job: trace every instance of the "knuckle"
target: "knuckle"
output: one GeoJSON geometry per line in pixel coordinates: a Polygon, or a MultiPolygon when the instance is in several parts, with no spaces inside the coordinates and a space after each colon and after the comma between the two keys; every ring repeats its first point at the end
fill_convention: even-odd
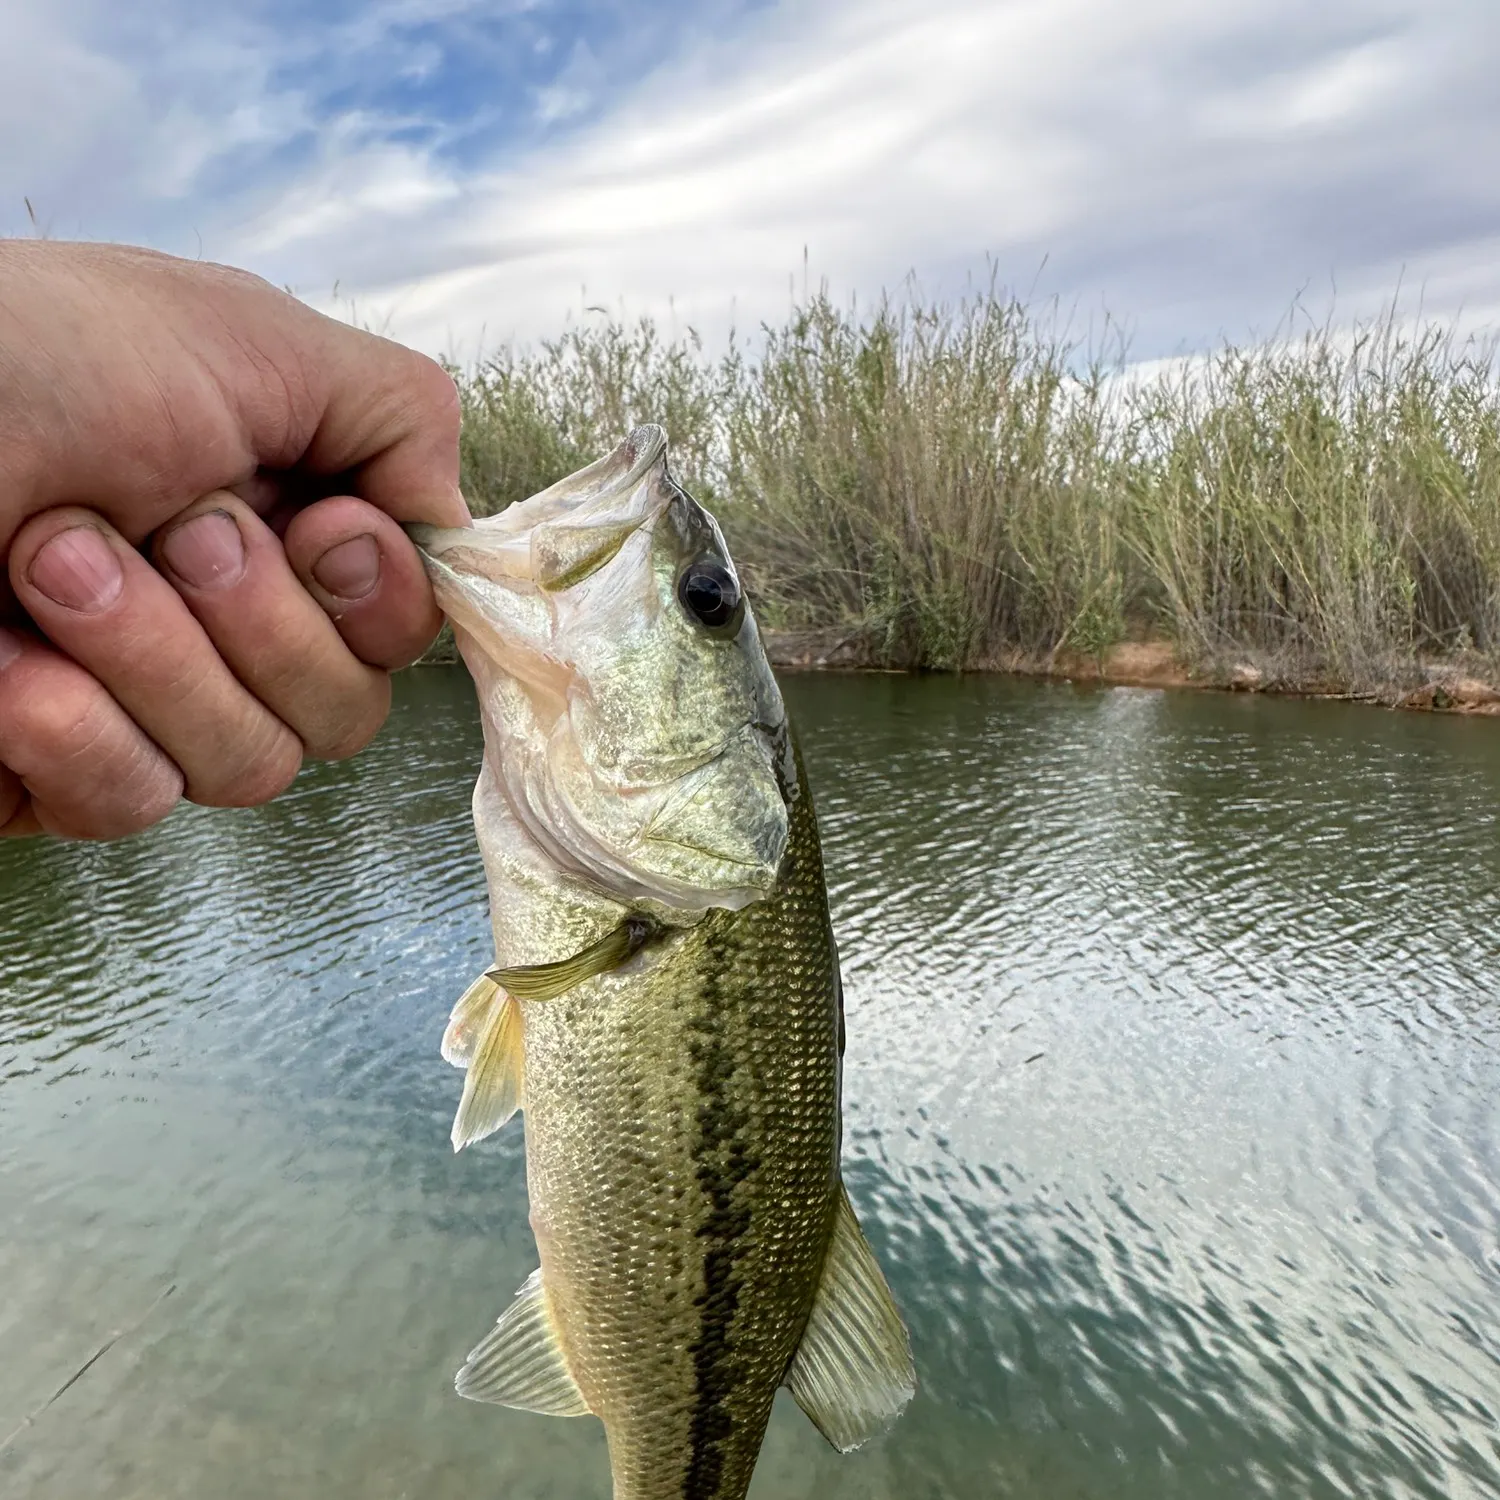
{"type": "Polygon", "coordinates": [[[58,801],[34,803],[37,824],[41,830],[54,836],[77,840],[96,841],[116,840],[142,832],[165,819],[176,804],[176,797],[164,806],[108,806],[77,805],[58,801]]]}
{"type": "Polygon", "coordinates": [[[428,356],[413,351],[413,385],[420,394],[425,421],[442,431],[443,435],[458,433],[461,420],[461,402],[457,386],[451,374],[443,365],[428,356]]]}
{"type": "Polygon", "coordinates": [[[242,268],[217,262],[198,261],[184,264],[184,274],[195,278],[208,286],[217,286],[262,297],[268,295],[274,299],[287,298],[286,294],[262,276],[242,268]]]}
{"type": "Polygon", "coordinates": [[[316,759],[338,761],[350,758],[362,750],[374,739],[384,722],[389,709],[389,682],[383,679],[377,695],[366,695],[365,699],[338,720],[323,727],[306,740],[307,755],[316,759]]]}
{"type": "Polygon", "coordinates": [[[25,694],[9,707],[17,738],[43,762],[63,767],[75,762],[97,757],[113,723],[109,702],[92,682],[70,674],[46,683],[44,690],[25,694]]]}
{"type": "Polygon", "coordinates": [[[258,744],[219,766],[208,768],[196,767],[189,783],[188,797],[201,805],[225,807],[249,807],[268,802],[287,789],[301,769],[302,747],[298,738],[283,726],[278,726],[258,744]]]}
{"type": "Polygon", "coordinates": [[[47,691],[29,693],[10,713],[12,731],[8,757],[14,766],[33,781],[38,824],[48,831],[73,838],[110,839],[141,831],[164,818],[177,803],[183,787],[181,775],[142,734],[135,732],[105,693],[90,682],[59,674],[47,683],[47,691]]]}
{"type": "Polygon", "coordinates": [[[178,803],[183,789],[181,773],[143,746],[135,757],[136,765],[123,765],[109,800],[93,810],[87,837],[104,839],[121,837],[142,831],[164,820],[178,803]]]}

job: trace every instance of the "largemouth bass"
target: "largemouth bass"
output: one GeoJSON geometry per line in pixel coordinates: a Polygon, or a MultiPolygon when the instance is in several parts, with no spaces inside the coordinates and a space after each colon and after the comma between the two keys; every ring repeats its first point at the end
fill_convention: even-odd
{"type": "Polygon", "coordinates": [[[459,1394],[534,1412],[599,1416],[607,1432],[615,1500],[738,1500],[746,1493],[778,1386],[785,1384],[831,1444],[847,1451],[886,1427],[910,1399],[916,1383],[906,1331],[839,1177],[842,997],[814,810],[782,700],[717,523],[669,475],[663,430],[646,426],[605,459],[469,530],[412,529],[478,689],[486,745],[473,810],[488,883],[496,962],[457,1002],[443,1040],[443,1056],[468,1071],[451,1136],[456,1150],[493,1132],[524,1104],[528,1191],[540,1265],[457,1375],[459,1394]]]}

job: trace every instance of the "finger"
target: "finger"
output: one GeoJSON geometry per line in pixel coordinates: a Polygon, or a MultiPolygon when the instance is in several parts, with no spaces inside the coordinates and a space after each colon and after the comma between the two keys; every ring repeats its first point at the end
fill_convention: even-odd
{"type": "Polygon", "coordinates": [[[259,516],[264,519],[284,502],[286,486],[282,476],[259,469],[255,474],[244,480],[224,487],[232,494],[243,501],[259,516]]]}
{"type": "Polygon", "coordinates": [[[34,835],[43,831],[38,823],[25,785],[17,774],[0,764],[0,837],[21,837],[34,835]]]}
{"type": "Polygon", "coordinates": [[[450,527],[468,524],[469,516],[459,488],[460,399],[453,379],[441,365],[417,352],[331,319],[323,319],[322,359],[317,371],[323,402],[321,418],[301,462],[312,473],[353,475],[351,487],[397,521],[423,520],[438,513],[450,527]]]}
{"type": "Polygon", "coordinates": [[[7,769],[0,772],[0,835],[15,836],[46,832],[74,838],[105,839],[136,832],[164,818],[180,798],[184,785],[181,773],[88,672],[37,638],[0,627],[0,758],[7,769]]]}
{"type": "Polygon", "coordinates": [[[245,502],[222,490],[196,503],[154,538],[154,558],[242,685],[299,736],[308,755],[332,760],[354,754],[374,737],[389,710],[389,677],[357,660],[332,622],[299,581],[275,535],[245,502]]]}
{"type": "Polygon", "coordinates": [[[284,536],[286,555],[308,593],[322,606],[355,656],[368,663],[392,670],[412,663],[434,639],[442,622],[424,567],[411,541],[389,516],[360,500],[345,495],[316,503],[293,518],[284,536]]]}
{"type": "Polygon", "coordinates": [[[224,486],[224,490],[246,503],[279,541],[284,537],[292,521],[303,509],[339,491],[329,488],[329,481],[308,479],[296,473],[276,472],[262,470],[248,480],[224,486]]]}
{"type": "Polygon", "coordinates": [[[459,397],[444,368],[414,351],[321,314],[261,279],[229,268],[110,246],[0,242],[0,266],[11,294],[0,309],[15,359],[8,442],[0,445],[0,476],[8,495],[0,513],[0,550],[23,519],[84,495],[134,543],[205,493],[248,480],[261,469],[348,477],[348,486],[397,519],[461,525],[467,516],[458,485],[459,397]]]}
{"type": "Polygon", "coordinates": [[[9,557],[12,586],[32,619],[58,648],[91,673],[183,772],[189,798],[210,805],[253,805],[270,799],[288,785],[299,767],[302,747],[296,736],[237,681],[174,589],[97,514],[77,507],[61,507],[34,518],[18,533],[9,557]]]}

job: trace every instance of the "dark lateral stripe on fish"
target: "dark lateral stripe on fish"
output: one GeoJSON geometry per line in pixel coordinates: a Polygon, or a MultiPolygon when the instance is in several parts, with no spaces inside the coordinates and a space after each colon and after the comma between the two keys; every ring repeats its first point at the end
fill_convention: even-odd
{"type": "Polygon", "coordinates": [[[733,1433],[734,1419],[728,1403],[743,1369],[731,1341],[731,1329],[741,1293],[737,1264],[752,1220],[749,1206],[735,1204],[735,1189],[762,1165],[760,1157],[748,1146],[744,1132],[750,1112],[735,1103],[729,1092],[735,1059],[722,1034],[717,982],[707,974],[701,993],[703,1012],[692,1024],[691,1057],[696,1066],[700,1102],[697,1113],[699,1137],[694,1150],[697,1182],[711,1209],[696,1235],[706,1242],[699,1336],[690,1349],[694,1362],[696,1403],[690,1423],[691,1449],[681,1493],[684,1500],[717,1500],[723,1475],[726,1445],[733,1433]]]}

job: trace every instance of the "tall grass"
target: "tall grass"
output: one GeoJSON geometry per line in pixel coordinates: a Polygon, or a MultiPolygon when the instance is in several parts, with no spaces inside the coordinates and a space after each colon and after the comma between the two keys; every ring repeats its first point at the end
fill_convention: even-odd
{"type": "Polygon", "coordinates": [[[667,426],[678,473],[718,514],[770,625],[840,640],[871,663],[955,668],[1070,649],[1099,656],[1121,639],[1165,635],[1188,662],[1210,668],[1245,658],[1288,683],[1331,679],[1356,688],[1401,683],[1432,653],[1500,665],[1500,395],[1493,346],[1458,342],[1438,327],[1405,335],[1393,317],[1345,336],[1329,330],[1178,363],[1144,379],[1118,359],[1099,361],[1021,303],[990,293],[945,306],[890,300],[862,317],[818,296],[764,336],[753,356],[734,344],[712,359],[693,336],[665,341],[650,323],[582,325],[532,351],[508,352],[458,376],[464,403],[463,478],[474,509],[486,513],[531,493],[611,447],[638,420],[667,426]]]}
{"type": "Polygon", "coordinates": [[[1358,685],[1399,677],[1423,653],[1500,656],[1500,408],[1492,347],[1457,344],[1439,328],[1403,338],[1389,321],[1341,343],[1325,332],[1264,351],[1225,350],[1189,377],[1160,382],[1133,402],[1149,446],[1135,467],[1136,507],[1131,539],[1150,585],[1149,602],[1189,655],[1208,658],[1235,651],[1267,657],[1298,673],[1326,674],[1358,685]]]}

